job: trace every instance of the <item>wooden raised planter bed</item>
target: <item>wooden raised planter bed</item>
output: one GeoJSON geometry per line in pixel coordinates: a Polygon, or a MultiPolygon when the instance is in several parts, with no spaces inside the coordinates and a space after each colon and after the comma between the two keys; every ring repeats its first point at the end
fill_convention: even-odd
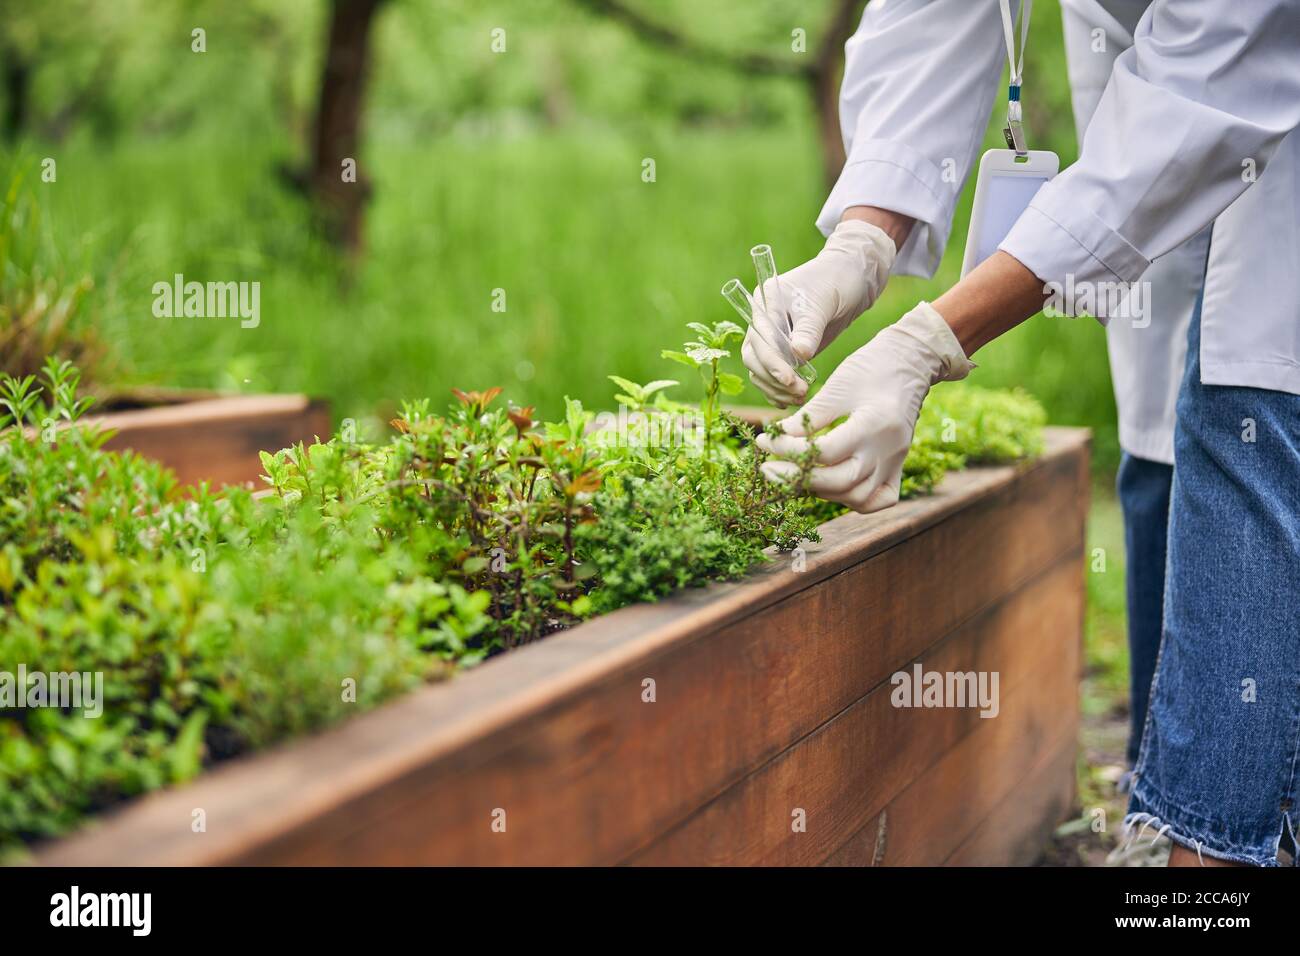
{"type": "Polygon", "coordinates": [[[116,403],[127,407],[87,418],[117,432],[104,447],[115,450],[129,449],[171,467],[183,485],[209,481],[214,487],[256,483],[263,471],[258,452],[279,450],[300,441],[310,442],[318,435],[323,441],[332,435],[328,403],[293,394],[251,395],[222,395],[215,393],[161,390],[139,390],[114,397],[116,403]]]}
{"type": "Polygon", "coordinates": [[[1088,436],[1081,430],[1049,429],[1046,455],[1022,466],[972,470],[947,477],[936,494],[873,516],[846,515],[823,526],[823,543],[808,547],[802,572],[784,555],[740,582],[691,591],[658,604],[630,607],[501,657],[442,685],[428,687],[323,734],[218,768],[193,785],[144,798],[37,855],[46,864],[1006,864],[1031,862],[1073,799],[1084,593],[1084,534],[1088,489],[1088,436]],[[998,671],[1000,679],[999,715],[983,720],[976,708],[903,709],[891,705],[891,675],[918,662],[928,671],[998,671]],[[195,808],[206,812],[207,832],[190,831],[195,808]],[[643,701],[646,679],[654,680],[655,702],[643,701]],[[802,809],[807,828],[791,826],[802,809]]]}

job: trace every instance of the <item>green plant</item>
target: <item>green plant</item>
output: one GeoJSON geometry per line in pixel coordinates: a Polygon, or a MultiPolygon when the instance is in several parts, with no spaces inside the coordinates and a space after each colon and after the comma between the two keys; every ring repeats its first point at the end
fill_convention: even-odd
{"type": "Polygon", "coordinates": [[[737,396],[744,390],[744,380],[738,375],[720,370],[720,361],[731,354],[727,346],[732,342],[741,342],[745,334],[743,329],[734,322],[722,321],[709,326],[699,322],[692,322],[687,325],[700,338],[685,343],[682,351],[662,350],[662,357],[698,370],[704,382],[704,397],[701,405],[704,435],[704,460],[711,468],[712,452],[716,446],[721,396],[737,396]]]}
{"type": "Polygon", "coordinates": [[[1042,451],[1042,429],[1046,416],[1041,404],[1021,390],[995,390],[963,383],[949,383],[933,390],[923,406],[908,456],[904,464],[901,494],[903,498],[930,492],[946,472],[975,464],[998,464],[1035,456],[1042,451]]]}
{"type": "MultiPolygon", "coordinates": [[[[0,703],[0,851],[63,832],[86,815],[132,795],[189,778],[207,764],[319,727],[503,650],[620,606],[744,573],[777,549],[817,539],[816,524],[831,512],[802,493],[815,448],[800,459],[800,478],[782,487],[764,481],[752,432],[720,407],[734,387],[720,363],[738,328],[699,326],[688,359],[700,371],[704,397],[696,406],[667,398],[674,382],[614,380],[628,415],[598,417],[570,398],[561,421],[540,423],[531,409],[504,405],[499,390],[458,391],[446,414],[433,414],[428,400],[405,404],[388,440],[373,445],[330,439],[262,455],[269,495],[178,487],[170,472],[137,456],[104,451],[105,433],[80,421],[90,402],[78,394],[78,371],[66,361],[48,360],[39,377],[0,375],[0,662],[35,672],[78,672],[103,676],[102,716],[88,720],[76,706],[22,708],[0,703]]],[[[1041,411],[1026,397],[938,391],[918,430],[908,493],[924,489],[963,460],[996,460],[1033,450],[1041,411]]]]}
{"type": "Polygon", "coordinates": [[[0,370],[20,379],[38,373],[47,356],[55,355],[77,364],[80,370],[97,378],[106,366],[107,349],[98,335],[86,300],[95,283],[87,276],[69,280],[57,266],[52,265],[57,256],[43,228],[41,210],[30,191],[24,187],[24,168],[16,164],[7,188],[0,200],[0,370]]]}

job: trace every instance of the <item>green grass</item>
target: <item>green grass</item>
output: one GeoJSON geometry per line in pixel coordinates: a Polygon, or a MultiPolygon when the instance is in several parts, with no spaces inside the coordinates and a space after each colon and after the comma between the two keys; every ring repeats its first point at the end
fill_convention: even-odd
{"type": "Polygon", "coordinates": [[[1085,635],[1088,679],[1085,683],[1084,707],[1086,712],[1097,714],[1105,713],[1126,702],[1128,690],[1128,656],[1126,638],[1125,593],[1125,560],[1122,515],[1112,487],[1098,483],[1094,488],[1089,518],[1086,568],[1088,600],[1085,635]]]}

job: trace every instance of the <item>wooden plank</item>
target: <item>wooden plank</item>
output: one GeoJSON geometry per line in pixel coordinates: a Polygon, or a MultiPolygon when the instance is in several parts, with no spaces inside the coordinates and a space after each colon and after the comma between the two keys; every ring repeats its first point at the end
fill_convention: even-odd
{"type": "Polygon", "coordinates": [[[96,394],[95,415],[103,415],[211,400],[227,397],[214,390],[204,389],[189,389],[150,385],[141,385],[113,389],[96,394]]]}
{"type": "MultiPolygon", "coordinates": [[[[633,863],[653,865],[809,865],[825,861],[850,836],[875,821],[883,807],[966,737],[1035,748],[1047,737],[1054,741],[1073,727],[1078,670],[1074,655],[1074,613],[1083,601],[1078,557],[1072,555],[1007,599],[973,619],[921,657],[898,668],[909,673],[916,662],[929,672],[998,672],[1001,708],[997,717],[981,718],[976,708],[896,708],[891,701],[893,686],[884,682],[845,711],[739,782],[631,859],[633,863]],[[806,832],[793,832],[791,822],[795,807],[806,813],[806,832]]],[[[983,790],[1003,791],[998,778],[975,773],[933,780],[942,785],[925,794],[928,814],[964,801],[985,802],[983,790]]]]}
{"type": "Polygon", "coordinates": [[[104,446],[114,450],[129,449],[172,467],[183,485],[209,481],[216,487],[257,483],[262,470],[259,451],[274,451],[300,441],[311,442],[314,437],[329,438],[331,431],[328,404],[299,395],[256,395],[223,397],[120,412],[89,419],[117,432],[104,446]]]}
{"type": "MultiPolygon", "coordinates": [[[[884,856],[890,841],[890,817],[887,807],[856,832],[819,865],[826,867],[852,868],[884,866],[884,856]]],[[[896,836],[895,842],[902,837],[896,836]]]]}
{"type": "MultiPolygon", "coordinates": [[[[1065,712],[1072,720],[1058,731],[1061,741],[1045,740],[1051,728],[1043,723],[1043,715],[1032,714],[1029,728],[997,721],[979,726],[886,807],[885,831],[887,838],[883,853],[878,821],[873,820],[833,855],[826,865],[849,866],[916,866],[941,864],[1003,800],[1024,801],[1031,777],[1041,773],[1045,762],[1056,760],[1059,749],[1073,745],[1078,733],[1077,693],[1073,688],[1061,702],[1053,702],[1051,717],[1065,712]],[[983,779],[1001,782],[1001,786],[975,786],[961,798],[942,802],[944,809],[941,817],[934,816],[935,794],[951,793],[983,779]]],[[[1082,676],[1083,646],[1081,641],[1062,645],[1065,654],[1056,669],[1082,676]]],[[[1027,864],[1040,852],[1041,843],[1027,848],[1030,856],[1013,862],[1027,864]]],[[[1080,616],[1076,629],[1081,638],[1084,625],[1080,616]]],[[[1050,788],[1060,786],[1059,780],[1047,781],[1050,788]]],[[[1054,609],[1053,614],[1065,613],[1066,607],[1054,609]]],[[[1069,767],[1068,776],[1073,780],[1074,768],[1069,767]]],[[[1075,602],[1082,613],[1082,602],[1075,602]]]]}
{"type": "Polygon", "coordinates": [[[145,799],[95,830],[50,848],[42,860],[53,863],[601,863],[622,859],[867,693],[900,664],[1066,555],[1081,555],[1083,514],[1077,504],[1086,476],[1086,434],[1052,429],[1044,458],[1017,468],[981,469],[949,476],[938,493],[875,516],[846,516],[824,525],[824,542],[808,549],[804,573],[780,559],[741,582],[711,586],[656,604],[627,608],[498,659],[450,683],[425,689],[320,736],[218,769],[195,786],[145,799]],[[190,810],[204,807],[209,829],[199,840],[189,830],[190,810]],[[657,703],[640,701],[645,676],[657,680],[657,703]],[[507,833],[491,833],[491,813],[507,810],[507,833]]]}
{"type": "MultiPolygon", "coordinates": [[[[965,866],[1021,866],[1033,864],[1041,855],[1055,824],[1071,815],[1076,784],[1077,735],[1070,733],[1036,754],[1030,772],[1019,779],[976,821],[970,804],[962,800],[941,802],[927,795],[931,772],[921,777],[876,818],[860,830],[822,865],[843,867],[960,865],[965,866]]],[[[955,747],[943,761],[966,759],[955,747]]]]}
{"type": "MultiPolygon", "coordinates": [[[[1075,745],[1078,731],[1077,687],[1079,664],[1076,643],[1065,639],[1060,646],[1066,651],[1061,660],[1051,660],[1040,680],[1061,688],[1059,698],[1047,694],[1025,702],[1017,699],[998,719],[983,721],[887,804],[883,824],[877,816],[827,859],[825,866],[930,866],[942,864],[962,842],[971,836],[994,810],[1008,800],[1022,805],[1031,800],[1033,781],[1046,764],[1054,762],[1062,748],[1075,745]]],[[[1013,861],[1020,864],[1030,863],[1042,844],[1030,848],[1033,855],[1013,861]]],[[[1053,789],[1061,782],[1050,778],[1046,784],[1053,789]]],[[[1064,609],[1052,608],[1053,616],[1064,609]]]]}
{"type": "Polygon", "coordinates": [[[1075,801],[1077,741],[1070,739],[1061,744],[1055,754],[1026,780],[1011,799],[1002,801],[945,862],[946,866],[1010,866],[1031,863],[1039,857],[1056,824],[1070,816],[1075,801]]]}

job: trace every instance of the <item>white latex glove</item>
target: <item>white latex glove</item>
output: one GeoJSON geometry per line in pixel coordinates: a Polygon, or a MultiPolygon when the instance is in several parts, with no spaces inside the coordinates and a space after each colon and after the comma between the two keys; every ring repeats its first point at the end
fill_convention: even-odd
{"type": "MultiPolygon", "coordinates": [[[[759,435],[757,445],[777,457],[801,455],[809,448],[803,418],[806,413],[813,434],[845,415],[847,420],[816,441],[819,453],[810,480],[810,490],[820,497],[841,503],[864,514],[888,508],[898,501],[903,466],[924,399],[935,382],[964,379],[973,367],[948,325],[929,303],[923,302],[846,359],[805,407],[782,421],[783,436],[759,435]]],[[[797,464],[771,459],[761,467],[769,481],[789,481],[800,473],[797,464]]]]}
{"type": "MultiPolygon", "coordinates": [[[[873,304],[884,287],[897,252],[893,241],[882,229],[857,219],[840,222],[817,257],[779,276],[780,291],[794,324],[790,336],[796,358],[801,362],[809,360],[826,348],[851,322],[873,304]]],[[[765,342],[750,328],[742,347],[742,356],[752,381],[774,403],[782,406],[801,403],[808,387],[774,346],[776,342],[765,342]]],[[[757,290],[754,296],[754,322],[766,330],[771,322],[786,330],[785,316],[765,316],[762,296],[757,290]]]]}

